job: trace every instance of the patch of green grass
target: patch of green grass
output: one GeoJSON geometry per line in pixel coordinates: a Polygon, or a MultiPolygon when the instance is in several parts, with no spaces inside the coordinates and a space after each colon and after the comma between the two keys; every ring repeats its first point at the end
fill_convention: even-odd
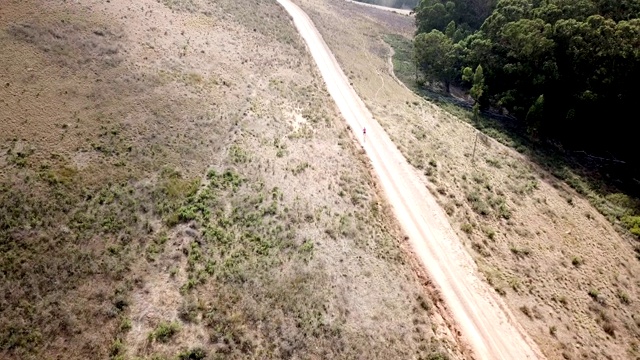
{"type": "Polygon", "coordinates": [[[412,59],[413,59],[413,45],[412,40],[400,35],[392,34],[387,34],[384,39],[394,50],[394,55],[392,59],[395,74],[403,83],[411,88],[415,87],[416,69],[412,59]]]}

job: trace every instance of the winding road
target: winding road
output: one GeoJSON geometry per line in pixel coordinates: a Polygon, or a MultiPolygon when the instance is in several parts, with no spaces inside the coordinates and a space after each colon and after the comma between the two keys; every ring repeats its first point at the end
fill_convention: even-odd
{"type": "Polygon", "coordinates": [[[476,266],[451,227],[443,211],[421,181],[419,177],[374,118],[352,87],[329,48],[307,14],[289,0],[278,0],[279,4],[290,14],[298,31],[304,40],[323,77],[329,92],[347,123],[353,131],[370,159],[372,166],[400,224],[408,237],[416,256],[440,291],[446,305],[464,339],[472,349],[474,358],[483,359],[506,359],[510,360],[539,359],[544,358],[535,344],[515,321],[502,301],[489,286],[480,279],[476,266]],[[364,127],[368,130],[365,142],[361,132],[364,127]]]}

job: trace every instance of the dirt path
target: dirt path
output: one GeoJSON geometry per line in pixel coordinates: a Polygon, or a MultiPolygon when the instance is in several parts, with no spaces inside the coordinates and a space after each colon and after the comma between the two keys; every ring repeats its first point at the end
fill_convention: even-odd
{"type": "Polygon", "coordinates": [[[480,279],[475,265],[449,224],[444,213],[421,181],[420,177],[404,158],[355,92],[336,60],[310,19],[301,9],[289,0],[277,0],[293,18],[296,27],[306,43],[326,83],[328,90],[348,124],[355,133],[370,159],[373,167],[401,225],[408,236],[416,255],[440,290],[448,309],[453,316],[462,334],[473,350],[476,357],[482,359],[530,359],[543,358],[537,347],[514,321],[499,297],[480,279]],[[363,126],[367,128],[366,142],[362,135],[363,126]]]}

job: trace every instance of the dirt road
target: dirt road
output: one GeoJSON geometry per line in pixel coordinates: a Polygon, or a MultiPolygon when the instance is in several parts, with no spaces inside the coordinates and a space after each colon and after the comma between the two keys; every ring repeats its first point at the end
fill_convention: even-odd
{"type": "Polygon", "coordinates": [[[408,9],[399,9],[388,7],[371,4],[357,1],[353,0],[346,0],[346,1],[360,5],[365,6],[373,7],[378,9],[392,12],[403,15],[410,16],[412,11],[408,9]]]}
{"type": "Polygon", "coordinates": [[[421,181],[420,177],[404,158],[381,127],[374,119],[349,82],[336,60],[310,19],[300,8],[288,0],[277,0],[292,17],[296,27],[306,43],[326,83],[328,90],[348,124],[355,133],[366,152],[394,211],[409,240],[416,255],[440,290],[444,299],[462,334],[478,359],[532,359],[543,358],[537,347],[513,320],[499,297],[479,277],[476,267],[449,224],[444,213],[421,181]],[[366,142],[361,132],[364,126],[367,130],[366,142]]]}

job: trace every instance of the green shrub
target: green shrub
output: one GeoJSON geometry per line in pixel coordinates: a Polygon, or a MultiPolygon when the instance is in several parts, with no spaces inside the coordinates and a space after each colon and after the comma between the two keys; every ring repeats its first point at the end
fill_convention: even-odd
{"type": "Polygon", "coordinates": [[[525,307],[524,305],[519,308],[523,314],[524,314],[531,319],[533,318],[533,316],[530,309],[526,306],[525,307]]]}
{"type": "Polygon", "coordinates": [[[519,248],[515,246],[511,246],[513,247],[510,247],[510,251],[519,258],[531,255],[531,250],[527,248],[519,248]]]}
{"type": "Polygon", "coordinates": [[[116,339],[112,344],[110,350],[110,355],[111,359],[117,358],[120,354],[121,356],[124,351],[124,345],[121,341],[120,339],[116,339]]]}
{"type": "Polygon", "coordinates": [[[129,331],[131,329],[132,325],[131,320],[125,317],[126,318],[123,318],[119,326],[119,328],[120,332],[125,333],[129,331]]]}
{"type": "Polygon", "coordinates": [[[624,216],[622,219],[623,224],[627,227],[632,234],[638,237],[640,237],[640,216],[624,216]]]}
{"type": "Polygon", "coordinates": [[[480,195],[476,190],[472,192],[468,193],[466,198],[470,205],[473,211],[481,215],[485,216],[490,213],[490,209],[486,202],[482,199],[480,195]]]}
{"type": "Polygon", "coordinates": [[[631,301],[628,294],[621,290],[619,290],[616,295],[618,295],[617,296],[623,304],[630,304],[631,301]]]}
{"type": "Polygon", "coordinates": [[[582,265],[583,264],[583,260],[582,258],[578,256],[574,256],[572,259],[572,265],[576,267],[578,267],[582,265]]]}
{"type": "Polygon", "coordinates": [[[180,329],[180,325],[176,322],[161,322],[148,336],[150,341],[157,341],[165,343],[169,341],[180,329]]]}
{"type": "Polygon", "coordinates": [[[464,223],[466,224],[461,225],[461,230],[466,233],[469,234],[471,234],[473,230],[473,226],[470,224],[468,223],[464,223]]]}
{"type": "Polygon", "coordinates": [[[206,358],[207,354],[205,350],[201,348],[197,347],[199,348],[195,348],[188,350],[187,350],[179,354],[178,355],[178,359],[181,360],[201,360],[206,358]]]}

